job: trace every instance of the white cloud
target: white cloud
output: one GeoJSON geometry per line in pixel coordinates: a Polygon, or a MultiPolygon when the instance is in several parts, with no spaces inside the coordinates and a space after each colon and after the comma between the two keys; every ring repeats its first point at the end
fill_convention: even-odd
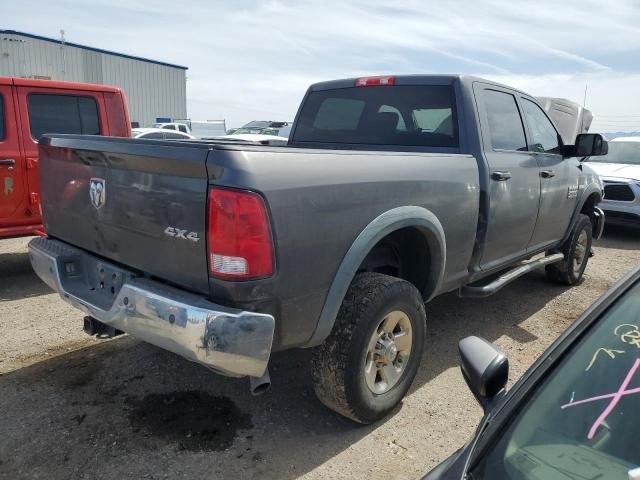
{"type": "Polygon", "coordinates": [[[386,0],[278,0],[191,1],[180,4],[167,0],[95,0],[88,9],[80,0],[41,1],[29,0],[3,3],[0,12],[4,27],[56,37],[60,28],[67,30],[67,40],[188,66],[188,111],[192,118],[227,118],[230,126],[254,119],[292,119],[308,84],[327,79],[382,73],[470,73],[482,76],[498,76],[506,83],[513,83],[532,93],[581,99],[585,83],[589,83],[589,104],[596,114],[617,115],[639,111],[637,82],[640,71],[640,4],[635,0],[583,0],[520,2],[513,0],[453,0],[449,2],[414,0],[393,3],[386,0]]]}

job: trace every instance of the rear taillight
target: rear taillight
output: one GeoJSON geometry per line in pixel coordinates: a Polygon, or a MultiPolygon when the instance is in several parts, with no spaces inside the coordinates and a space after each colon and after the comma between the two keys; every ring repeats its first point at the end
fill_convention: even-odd
{"type": "Polygon", "coordinates": [[[376,77],[368,77],[360,78],[355,81],[355,87],[374,86],[389,86],[394,85],[395,81],[395,76],[378,76],[376,77]]]}
{"type": "Polygon", "coordinates": [[[209,268],[212,275],[223,278],[240,279],[250,279],[272,275],[274,270],[273,253],[273,245],[266,208],[262,197],[252,192],[213,188],[209,191],[208,237],[209,268]]]}

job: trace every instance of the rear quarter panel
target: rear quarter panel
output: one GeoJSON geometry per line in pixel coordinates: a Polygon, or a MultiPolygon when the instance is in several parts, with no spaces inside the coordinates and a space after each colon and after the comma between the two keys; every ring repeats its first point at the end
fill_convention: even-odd
{"type": "Polygon", "coordinates": [[[419,206],[430,210],[440,221],[445,233],[447,252],[444,277],[439,291],[451,290],[465,276],[474,245],[478,214],[479,194],[478,168],[475,158],[469,155],[318,150],[291,148],[219,147],[211,153],[207,164],[210,183],[253,190],[262,193],[266,199],[270,213],[276,249],[276,274],[270,279],[253,282],[232,282],[210,279],[210,292],[218,300],[246,298],[253,308],[261,308],[260,303],[263,299],[266,307],[269,298],[278,298],[272,310],[277,320],[275,348],[304,345],[314,331],[328,291],[343,257],[360,232],[374,219],[386,211],[403,206],[419,206]]]}

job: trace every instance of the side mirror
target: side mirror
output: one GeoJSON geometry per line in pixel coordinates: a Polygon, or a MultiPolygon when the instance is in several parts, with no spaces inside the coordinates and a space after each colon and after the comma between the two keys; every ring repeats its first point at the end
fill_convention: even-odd
{"type": "Polygon", "coordinates": [[[487,413],[494,401],[504,393],[508,379],[509,366],[507,356],[491,343],[482,338],[472,336],[462,339],[459,343],[459,351],[461,359],[461,368],[463,376],[468,386],[478,401],[487,413]]]}
{"type": "Polygon", "coordinates": [[[572,157],[600,156],[608,154],[608,143],[601,134],[577,134],[575,145],[571,146],[567,146],[565,156],[572,157]]]}

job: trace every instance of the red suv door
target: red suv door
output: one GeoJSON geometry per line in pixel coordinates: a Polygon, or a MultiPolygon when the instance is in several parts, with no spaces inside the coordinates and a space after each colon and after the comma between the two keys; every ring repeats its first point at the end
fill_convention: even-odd
{"type": "Polygon", "coordinates": [[[20,115],[23,120],[21,124],[26,170],[26,176],[29,194],[30,209],[34,212],[34,218],[40,224],[38,157],[38,138],[45,133],[103,135],[107,134],[108,130],[103,96],[101,92],[54,88],[48,88],[25,86],[17,86],[16,89],[20,115]]]}
{"type": "Polygon", "coordinates": [[[20,219],[26,209],[26,184],[24,159],[19,136],[18,123],[13,86],[5,84],[0,84],[0,229],[9,225],[13,226],[17,223],[29,223],[28,219],[20,219]]]}

